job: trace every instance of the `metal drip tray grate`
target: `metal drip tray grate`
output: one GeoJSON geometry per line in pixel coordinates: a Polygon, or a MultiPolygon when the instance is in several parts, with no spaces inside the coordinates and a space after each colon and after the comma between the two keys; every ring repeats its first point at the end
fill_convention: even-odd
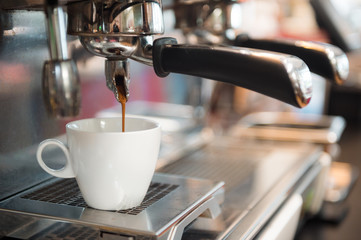
{"type": "Polygon", "coordinates": [[[72,224],[68,223],[60,222],[61,223],[56,223],[52,225],[40,232],[33,236],[28,239],[33,240],[74,240],[78,239],[89,240],[97,240],[99,235],[98,231],[95,229],[79,225],[72,224]]]}
{"type": "Polygon", "coordinates": [[[221,212],[219,201],[222,197],[224,182],[215,182],[203,179],[190,178],[174,175],[164,174],[156,172],[153,177],[152,182],[142,203],[137,207],[130,209],[118,211],[100,211],[88,207],[83,199],[75,179],[62,179],[52,178],[46,183],[27,190],[23,193],[0,202],[0,210],[18,214],[29,215],[35,219],[32,223],[18,230],[11,232],[11,236],[20,239],[29,239],[31,233],[39,239],[47,239],[43,236],[49,236],[56,240],[57,233],[62,234],[59,239],[66,239],[69,235],[73,239],[94,239],[94,231],[82,235],[85,231],[84,226],[89,227],[98,232],[100,238],[107,238],[116,237],[120,238],[129,236],[133,239],[180,239],[183,233],[184,227],[206,212],[208,217],[216,218],[221,212]],[[79,225],[80,228],[72,228],[67,232],[68,226],[79,225]],[[70,223],[65,225],[61,223],[70,223]]]}
{"type": "MultiPolygon", "coordinates": [[[[39,189],[24,195],[20,198],[26,199],[67,205],[81,207],[88,207],[83,198],[80,191],[75,179],[63,179],[51,184],[43,187],[39,189]]],[[[175,185],[163,183],[152,182],[145,197],[143,201],[139,206],[129,209],[116,211],[116,212],[125,214],[136,215],[174,190],[179,186],[175,185]]]]}

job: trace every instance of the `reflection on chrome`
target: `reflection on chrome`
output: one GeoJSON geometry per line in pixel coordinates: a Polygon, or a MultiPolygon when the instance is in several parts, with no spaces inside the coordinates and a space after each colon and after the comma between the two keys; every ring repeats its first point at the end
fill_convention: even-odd
{"type": "Polygon", "coordinates": [[[349,63],[346,54],[339,48],[330,44],[317,42],[317,43],[313,42],[301,41],[296,41],[296,45],[302,47],[319,51],[325,53],[327,56],[331,65],[333,73],[333,77],[335,81],[337,84],[341,84],[347,79],[349,71],[349,63]]]}
{"type": "Polygon", "coordinates": [[[283,59],[282,62],[283,62],[291,80],[295,93],[297,101],[301,107],[305,106],[310,102],[312,95],[312,77],[310,71],[308,67],[302,60],[297,57],[292,56],[288,56],[288,57],[283,59]]]}

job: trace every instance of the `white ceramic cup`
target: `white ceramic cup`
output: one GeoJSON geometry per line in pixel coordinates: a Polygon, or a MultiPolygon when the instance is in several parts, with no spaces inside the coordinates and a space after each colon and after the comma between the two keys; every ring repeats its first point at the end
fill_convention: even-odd
{"type": "Polygon", "coordinates": [[[118,210],[131,208],[139,205],[142,201],[149,187],[155,168],[159,153],[161,132],[159,123],[143,118],[134,118],[126,117],[125,122],[125,132],[122,132],[122,118],[97,118],[85,119],[71,122],[66,125],[67,145],[55,139],[48,139],[40,143],[37,152],[37,158],[38,162],[43,169],[50,174],[62,178],[71,178],[75,177],[83,197],[88,206],[98,209],[105,210],[118,210]],[[62,149],[66,158],[66,164],[62,169],[56,170],[48,167],[44,162],[42,158],[42,152],[47,145],[55,145],[62,149]]]}

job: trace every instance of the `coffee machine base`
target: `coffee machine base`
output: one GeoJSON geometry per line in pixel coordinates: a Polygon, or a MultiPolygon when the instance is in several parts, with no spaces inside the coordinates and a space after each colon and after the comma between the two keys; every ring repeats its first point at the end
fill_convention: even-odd
{"type": "Polygon", "coordinates": [[[223,182],[215,183],[208,180],[193,179],[166,174],[156,173],[143,202],[137,207],[125,210],[113,211],[106,211],[98,210],[88,207],[82,197],[75,179],[55,179],[17,195],[1,203],[1,211],[18,214],[36,219],[29,222],[19,230],[12,233],[8,236],[24,239],[65,238],[79,238],[81,234],[89,235],[89,240],[96,236],[105,239],[113,239],[112,236],[124,237],[114,239],[180,239],[186,226],[203,214],[203,218],[217,218],[221,212],[219,204],[223,201],[223,182]],[[77,230],[79,234],[75,235],[77,230]]]}
{"type": "Polygon", "coordinates": [[[125,211],[101,211],[87,207],[80,194],[75,181],[52,178],[39,185],[16,194],[0,202],[0,235],[17,239],[79,239],[80,234],[85,239],[224,239],[252,239],[258,236],[268,236],[275,229],[272,225],[283,226],[274,239],[284,234],[293,237],[299,222],[318,212],[323,201],[325,176],[331,160],[317,145],[307,144],[265,141],[246,141],[237,138],[219,136],[202,148],[168,165],[157,170],[147,195],[141,206],[125,211]],[[284,221],[286,214],[288,221],[284,221]]]}

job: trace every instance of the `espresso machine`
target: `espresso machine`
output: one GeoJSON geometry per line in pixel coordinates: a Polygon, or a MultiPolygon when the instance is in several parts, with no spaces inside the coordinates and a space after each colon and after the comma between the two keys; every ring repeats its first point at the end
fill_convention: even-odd
{"type": "MultiPolygon", "coordinates": [[[[45,138],[54,137],[64,140],[64,124],[73,119],[109,114],[106,110],[125,97],[127,101],[134,95],[157,91],[168,81],[174,83],[173,89],[181,89],[178,77],[191,76],[186,82],[212,79],[218,82],[240,86],[276,99],[295,107],[304,107],[309,103],[312,93],[311,71],[320,74],[337,83],[341,83],[347,74],[347,57],[335,46],[303,42],[299,43],[265,41],[249,39],[246,35],[236,35],[231,26],[224,16],[232,12],[236,14],[242,3],[230,1],[176,1],[172,2],[100,0],[84,1],[47,1],[36,0],[32,1],[0,1],[1,49],[1,125],[0,237],[15,239],[199,239],[291,239],[299,226],[299,222],[317,213],[322,205],[326,177],[331,158],[319,145],[289,142],[275,143],[271,141],[251,140],[217,133],[203,121],[193,121],[199,106],[152,104],[136,105],[129,101],[129,112],[160,118],[165,124],[159,164],[145,199],[139,207],[118,212],[100,211],[87,207],[74,180],[52,178],[36,164],[35,154],[38,143],[45,138]],[[182,29],[182,38],[178,40],[171,30],[167,36],[168,16],[174,16],[175,22],[174,30],[182,29]],[[206,20],[215,19],[214,12],[220,13],[222,24],[206,20]],[[131,76],[142,76],[152,83],[137,78],[130,81],[131,76]],[[177,112],[167,119],[164,113],[177,112]],[[212,26],[227,26],[214,30],[212,26]],[[176,123],[182,127],[171,129],[176,123]],[[138,111],[145,107],[146,111],[138,111]]],[[[50,149],[47,154],[50,165],[61,167],[62,154],[50,149]]],[[[222,94],[215,86],[212,94],[222,94]]]]}

